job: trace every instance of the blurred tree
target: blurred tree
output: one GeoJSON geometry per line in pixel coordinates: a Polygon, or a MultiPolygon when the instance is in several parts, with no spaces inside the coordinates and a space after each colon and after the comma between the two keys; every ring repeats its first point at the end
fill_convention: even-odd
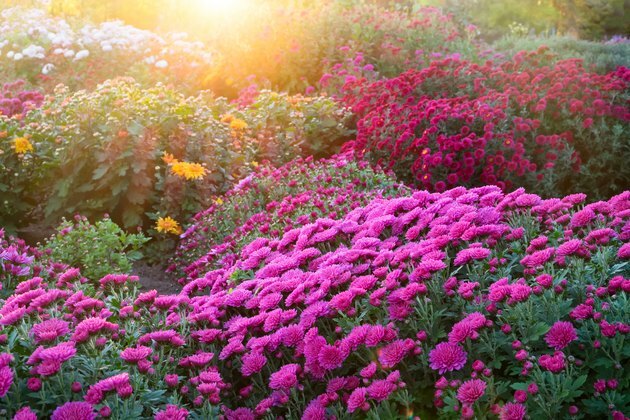
{"type": "Polygon", "coordinates": [[[467,24],[473,24],[481,29],[482,36],[490,40],[495,39],[510,32],[510,27],[516,24],[520,27],[539,34],[553,32],[557,26],[558,12],[554,7],[551,0],[503,0],[499,1],[493,0],[419,0],[418,3],[442,7],[452,14],[460,21],[467,24]]]}
{"type": "Polygon", "coordinates": [[[581,37],[586,38],[596,39],[612,35],[626,35],[630,34],[630,19],[626,11],[630,10],[630,0],[552,0],[554,7],[559,11],[560,17],[559,23],[561,31],[566,33],[570,33],[574,32],[581,37]]]}

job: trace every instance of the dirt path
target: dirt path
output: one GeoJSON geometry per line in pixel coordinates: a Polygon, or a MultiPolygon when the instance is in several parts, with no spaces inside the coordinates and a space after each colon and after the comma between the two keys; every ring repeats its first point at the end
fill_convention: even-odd
{"type": "Polygon", "coordinates": [[[164,268],[160,266],[150,266],[142,262],[138,262],[134,264],[131,274],[138,276],[142,289],[147,290],[156,289],[161,294],[176,294],[181,290],[181,286],[176,281],[176,277],[164,272],[164,268]]]}

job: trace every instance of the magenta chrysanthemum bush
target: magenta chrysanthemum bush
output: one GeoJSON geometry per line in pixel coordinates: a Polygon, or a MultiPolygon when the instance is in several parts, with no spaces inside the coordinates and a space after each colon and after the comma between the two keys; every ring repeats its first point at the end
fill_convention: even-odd
{"type": "Polygon", "coordinates": [[[498,185],[508,192],[518,187],[531,188],[546,196],[579,192],[588,193],[591,198],[612,196],[623,190],[629,179],[627,138],[630,116],[628,101],[630,70],[624,67],[605,75],[590,73],[578,59],[555,62],[545,46],[534,52],[520,52],[507,62],[479,64],[455,58],[434,61],[420,70],[412,69],[395,78],[372,81],[367,77],[351,79],[345,84],[343,102],[358,115],[357,138],[343,146],[359,156],[394,170],[401,180],[432,191],[441,191],[458,186],[498,185]]]}
{"type": "Polygon", "coordinates": [[[630,361],[628,348],[630,272],[625,246],[630,238],[630,190],[607,201],[587,204],[582,194],[546,200],[520,190],[507,194],[495,186],[472,189],[458,188],[441,193],[419,191],[400,198],[376,198],[336,219],[321,217],[278,234],[251,240],[233,258],[199,273],[177,295],[161,296],[155,291],[138,293],[136,281],[105,289],[96,281],[82,282],[80,273],[56,263],[41,265],[38,253],[18,241],[1,240],[0,251],[1,304],[0,309],[0,401],[11,416],[28,407],[43,418],[70,402],[84,402],[103,417],[136,418],[212,418],[241,419],[284,416],[309,419],[374,416],[381,418],[426,417],[504,418],[509,419],[562,417],[578,413],[590,418],[622,418],[629,413],[626,366],[630,361]]]}

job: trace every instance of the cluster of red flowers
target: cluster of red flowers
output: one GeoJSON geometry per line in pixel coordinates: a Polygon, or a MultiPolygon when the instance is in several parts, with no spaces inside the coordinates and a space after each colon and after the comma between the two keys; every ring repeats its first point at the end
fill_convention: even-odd
{"type": "Polygon", "coordinates": [[[5,83],[0,89],[0,115],[4,115],[10,117],[22,114],[31,109],[41,106],[45,96],[40,92],[35,90],[22,90],[25,84],[24,80],[18,80],[11,83],[5,83]]]}
{"type": "Polygon", "coordinates": [[[519,186],[533,187],[546,194],[558,194],[577,191],[592,193],[623,178],[627,172],[623,156],[616,156],[612,150],[621,127],[628,127],[630,108],[622,98],[630,85],[630,69],[622,68],[605,76],[587,72],[578,60],[551,62],[545,49],[541,48],[537,52],[517,54],[512,61],[501,64],[490,62],[479,64],[453,58],[433,62],[425,69],[408,71],[400,76],[371,83],[365,79],[347,80],[343,102],[359,115],[357,139],[346,144],[346,148],[394,170],[403,179],[430,190],[439,192],[460,185],[470,186],[497,185],[507,191],[519,186]],[[576,170],[583,176],[599,177],[588,181],[595,186],[591,192],[578,188],[587,182],[573,175],[576,170]],[[611,165],[609,170],[601,167],[611,165]]]}

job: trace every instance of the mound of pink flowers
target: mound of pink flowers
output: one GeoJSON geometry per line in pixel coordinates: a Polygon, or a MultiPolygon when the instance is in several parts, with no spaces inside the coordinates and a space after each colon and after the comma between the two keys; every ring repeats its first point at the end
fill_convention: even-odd
{"type": "Polygon", "coordinates": [[[211,269],[230,265],[237,259],[243,247],[259,236],[277,238],[291,229],[311,223],[322,217],[337,219],[343,217],[351,210],[365,205],[375,198],[409,195],[410,189],[402,185],[378,168],[371,168],[366,162],[356,161],[349,155],[336,155],[331,158],[315,161],[311,158],[297,159],[279,168],[264,166],[231,189],[221,200],[195,216],[192,224],[182,236],[170,270],[180,269],[185,276],[179,281],[184,283],[211,269]]]}
{"type": "Polygon", "coordinates": [[[18,242],[1,242],[0,257],[3,302],[0,311],[0,400],[11,415],[28,407],[39,415],[76,410],[92,415],[85,403],[103,417],[136,418],[203,418],[250,419],[266,417],[317,419],[372,415],[382,418],[443,417],[520,419],[578,415],[621,419],[629,414],[626,364],[630,361],[628,299],[630,288],[630,191],[601,202],[586,204],[582,194],[547,200],[520,190],[506,194],[495,186],[470,189],[458,188],[441,193],[419,191],[402,198],[376,199],[336,220],[324,217],[272,237],[260,236],[242,248],[237,258],[190,281],[178,295],[160,295],[155,291],[138,293],[133,276],[121,281],[84,280],[78,271],[59,265],[39,266],[38,255],[18,242]]]}

